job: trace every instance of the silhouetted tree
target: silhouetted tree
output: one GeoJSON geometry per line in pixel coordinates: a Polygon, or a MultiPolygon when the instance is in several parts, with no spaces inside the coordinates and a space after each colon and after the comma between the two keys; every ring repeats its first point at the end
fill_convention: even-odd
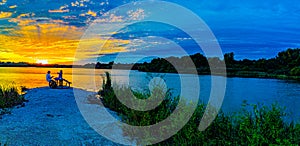
{"type": "Polygon", "coordinates": [[[230,66],[231,68],[233,66],[235,62],[234,57],[234,53],[232,52],[230,53],[228,53],[224,54],[224,58],[225,62],[228,67],[230,66]]]}

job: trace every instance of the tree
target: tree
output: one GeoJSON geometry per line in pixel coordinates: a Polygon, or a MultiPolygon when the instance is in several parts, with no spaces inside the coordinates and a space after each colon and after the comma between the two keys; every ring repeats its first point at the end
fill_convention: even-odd
{"type": "Polygon", "coordinates": [[[101,63],[99,62],[97,62],[95,67],[96,69],[100,69],[101,67],[101,63]]]}
{"type": "Polygon", "coordinates": [[[224,59],[227,66],[233,66],[233,65],[235,62],[234,58],[234,54],[232,51],[231,53],[227,53],[224,55],[224,59]]]}

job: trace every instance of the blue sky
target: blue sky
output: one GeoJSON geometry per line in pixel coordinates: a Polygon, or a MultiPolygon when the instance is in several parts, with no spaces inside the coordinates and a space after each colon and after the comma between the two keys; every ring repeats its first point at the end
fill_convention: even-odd
{"type": "Polygon", "coordinates": [[[292,48],[300,46],[300,32],[299,34],[300,26],[300,2],[295,0],[284,1],[280,0],[269,0],[263,1],[259,0],[245,1],[228,0],[224,1],[220,1],[214,0],[210,1],[202,1],[197,4],[196,2],[192,3],[180,3],[189,8],[203,18],[213,31],[221,45],[223,52],[235,52],[237,58],[248,58],[255,59],[263,57],[272,57],[276,55],[278,51],[284,50],[290,47],[292,48]]]}
{"type": "MultiPolygon", "coordinates": [[[[134,1],[126,0],[119,1],[117,0],[0,0],[0,58],[1,61],[25,58],[34,60],[46,58],[50,62],[59,58],[44,56],[49,50],[58,48],[66,51],[64,58],[61,62],[72,62],[72,51],[77,47],[68,47],[79,45],[74,41],[79,40],[84,31],[93,21],[102,17],[108,11],[121,5],[134,1]],[[36,45],[36,40],[44,43],[40,46],[36,45]],[[23,39],[32,41],[27,42],[23,39]],[[7,57],[8,56],[13,56],[13,58],[7,57]],[[31,53],[36,51],[39,53],[31,53]]],[[[251,59],[268,58],[276,56],[277,53],[288,48],[295,48],[300,47],[300,2],[295,0],[281,1],[283,0],[268,0],[264,1],[258,0],[247,1],[227,0],[170,0],[170,2],[176,3],[192,11],[202,18],[214,33],[221,46],[223,52],[234,52],[237,59],[247,58],[251,59]]],[[[137,33],[145,33],[144,26],[137,25],[123,31],[128,31],[115,34],[116,39],[124,40],[123,48],[119,47],[119,53],[123,53],[134,52],[135,54],[144,53],[150,55],[154,55],[157,50],[153,49],[151,53],[144,44],[137,50],[132,49],[132,43],[139,43],[144,41],[137,36],[144,36],[137,33]],[[130,42],[126,41],[131,38],[130,42]],[[127,36],[135,36],[130,38],[127,36]]],[[[184,47],[188,53],[195,53],[200,51],[192,40],[179,31],[178,32],[170,27],[163,27],[155,25],[148,25],[146,30],[152,30],[150,34],[170,38],[184,47]]],[[[180,55],[173,51],[174,44],[170,43],[157,43],[166,49],[162,56],[180,55]]],[[[110,61],[115,57],[117,53],[102,52],[100,61],[110,61]]]]}

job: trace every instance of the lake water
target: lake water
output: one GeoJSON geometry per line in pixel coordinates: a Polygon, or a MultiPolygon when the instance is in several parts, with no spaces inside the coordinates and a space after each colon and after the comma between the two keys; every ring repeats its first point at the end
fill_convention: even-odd
{"type": "MultiPolygon", "coordinates": [[[[226,92],[222,107],[225,112],[234,112],[239,110],[243,101],[245,100],[249,103],[261,103],[268,105],[277,102],[282,106],[287,107],[287,112],[291,113],[290,118],[299,121],[300,119],[300,82],[272,79],[242,78],[227,78],[227,83],[226,92]]],[[[45,79],[46,72],[50,69],[52,76],[57,76],[57,72],[62,69],[56,68],[20,68],[16,67],[8,68],[0,67],[0,83],[5,84],[10,82],[14,82],[18,85],[30,88],[49,86],[45,79]]],[[[111,72],[110,70],[79,69],[78,69],[63,68],[64,78],[75,83],[75,87],[93,91],[98,91],[101,87],[103,80],[103,76],[106,71],[111,72]],[[96,74],[91,77],[90,73],[96,74]]],[[[113,81],[119,84],[131,86],[133,89],[140,90],[148,89],[149,79],[148,80],[149,74],[137,71],[115,70],[112,75],[113,81]]],[[[191,75],[165,74],[153,74],[153,76],[163,76],[167,86],[172,89],[171,91],[176,95],[180,94],[180,89],[183,89],[193,93],[194,89],[189,86],[180,87],[180,76],[188,78],[191,75]]],[[[200,86],[200,99],[205,103],[207,102],[210,95],[211,81],[211,76],[199,76],[200,86]]]]}

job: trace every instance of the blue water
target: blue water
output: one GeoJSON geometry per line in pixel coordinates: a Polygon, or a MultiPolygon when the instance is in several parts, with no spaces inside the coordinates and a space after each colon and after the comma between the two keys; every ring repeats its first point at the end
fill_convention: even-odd
{"type": "MultiPolygon", "coordinates": [[[[277,102],[281,106],[286,107],[286,111],[290,114],[288,118],[293,120],[300,121],[300,109],[298,105],[300,105],[300,82],[282,80],[272,79],[242,78],[227,78],[226,92],[224,98],[222,106],[222,111],[229,113],[240,111],[241,105],[245,99],[250,104],[255,104],[260,103],[266,105],[270,105],[277,102]]],[[[111,72],[111,70],[76,69],[75,69],[62,69],[64,71],[63,77],[73,82],[72,86],[88,90],[97,91],[101,88],[104,73],[107,71],[112,73],[112,77],[114,83],[130,86],[135,90],[141,90],[141,91],[149,89],[150,75],[144,72],[121,70],[115,70],[111,72]],[[92,72],[96,76],[91,76],[92,72]]],[[[57,68],[0,68],[0,84],[5,84],[8,82],[14,82],[19,85],[25,86],[31,88],[49,86],[45,79],[45,74],[49,69],[53,74],[53,76],[57,76],[57,72],[61,69],[57,68]]],[[[186,86],[181,86],[180,77],[187,80],[192,76],[187,74],[158,74],[156,73],[151,76],[158,77],[162,77],[166,83],[167,87],[171,89],[173,95],[180,95],[181,89],[191,94],[195,93],[195,91],[200,90],[200,94],[199,98],[203,103],[207,103],[210,96],[211,86],[211,76],[203,75],[198,76],[200,85],[199,89],[194,86],[195,81],[190,80],[186,86]]],[[[221,79],[225,77],[217,77],[221,79]]],[[[190,98],[188,96],[184,98],[190,98]]]]}
{"type": "MultiPolygon", "coordinates": [[[[226,90],[222,106],[222,110],[227,113],[231,113],[235,112],[240,111],[244,100],[249,104],[261,104],[269,106],[275,103],[285,108],[287,113],[289,114],[287,118],[296,121],[300,121],[300,82],[274,79],[245,78],[237,78],[227,78],[227,83],[226,90]]],[[[167,85],[175,95],[180,95],[180,89],[186,90],[190,93],[196,90],[192,88],[193,82],[190,83],[191,86],[180,86],[180,78],[186,78],[191,75],[165,74],[158,74],[156,73],[151,76],[162,76],[165,81],[167,85]]],[[[150,75],[146,73],[131,71],[129,79],[129,85],[135,89],[148,89],[149,80],[145,78],[150,75]]],[[[199,75],[200,89],[200,95],[199,99],[204,103],[207,103],[210,96],[211,86],[211,76],[207,75],[199,75]]],[[[115,74],[114,76],[122,76],[122,71],[120,71],[119,74],[115,74]]]]}

